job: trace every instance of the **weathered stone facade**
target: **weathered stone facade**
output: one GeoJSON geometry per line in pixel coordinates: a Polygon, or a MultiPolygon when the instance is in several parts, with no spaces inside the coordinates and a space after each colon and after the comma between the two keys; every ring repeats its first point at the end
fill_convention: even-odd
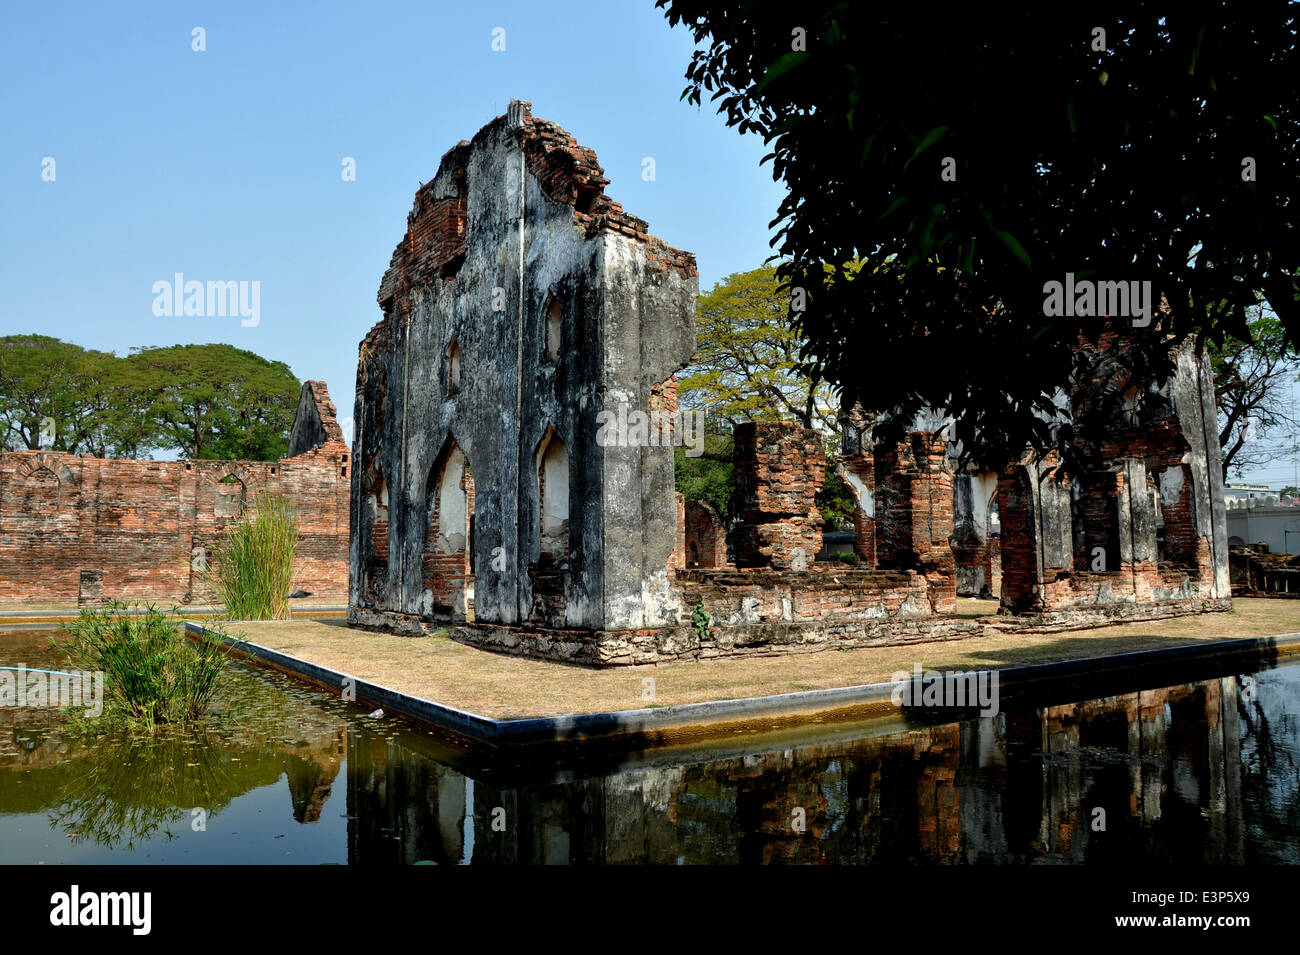
{"type": "Polygon", "coordinates": [[[976,630],[965,622],[939,617],[954,605],[951,477],[933,440],[916,436],[883,478],[901,539],[886,531],[892,562],[853,568],[815,563],[822,523],[813,499],[825,479],[823,436],[787,423],[748,424],[736,430],[737,522],[728,530],[711,507],[676,495],[668,437],[633,430],[630,440],[601,440],[600,413],[627,421],[635,413],[671,417],[676,408],[676,374],[692,357],[697,276],[691,255],[664,245],[602,192],[607,182],[593,154],[556,125],[532,117],[527,103],[513,102],[509,111],[445,155],[435,178],[422,187],[378,296],[384,317],[360,345],[349,621],[355,625],[415,634],[453,623],[457,639],[486,648],[600,665],[941,638],[976,630]],[[706,628],[691,619],[701,600],[712,619],[706,628]]]}
{"type": "Polygon", "coordinates": [[[50,450],[0,454],[0,603],[44,602],[91,605],[114,599],[185,603],[207,594],[200,569],[205,555],[252,497],[271,490],[285,494],[297,509],[300,534],[293,586],[323,595],[341,595],[346,591],[350,449],[344,444],[324,382],[305,382],[287,457],[275,462],[197,460],[157,461],[89,458],[50,450]]]}
{"type": "Polygon", "coordinates": [[[990,598],[1001,592],[1001,548],[1000,525],[995,531],[998,474],[989,470],[954,475],[954,531],[952,545],[956,567],[956,593],[961,596],[990,598]]]}
{"type": "Polygon", "coordinates": [[[555,124],[531,117],[528,103],[512,102],[510,110],[444,156],[436,176],[421,188],[377,297],[385,316],[360,344],[350,618],[354,624],[399,629],[449,622],[603,631],[675,625],[682,611],[669,574],[677,538],[672,446],[627,440],[601,441],[600,411],[616,416],[668,409],[675,401],[673,377],[695,351],[693,312],[699,282],[692,255],[668,247],[602,192],[606,181],[594,155],[555,124]],[[461,472],[473,475],[472,503],[461,472]]]}

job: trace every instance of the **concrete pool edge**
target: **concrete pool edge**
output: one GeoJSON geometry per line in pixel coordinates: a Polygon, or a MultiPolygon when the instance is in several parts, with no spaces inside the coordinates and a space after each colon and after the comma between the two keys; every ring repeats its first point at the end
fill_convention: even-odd
{"type": "MultiPolygon", "coordinates": [[[[855,685],[774,695],[681,704],[644,709],[498,720],[398,691],[249,641],[222,635],[226,644],[241,654],[330,689],[341,689],[350,681],[356,699],[453,733],[472,742],[498,747],[632,738],[646,745],[665,744],[675,735],[715,735],[738,723],[808,721],[833,714],[871,716],[899,710],[892,701],[895,685],[891,682],[855,685]]],[[[1219,658],[1261,655],[1271,651],[1280,654],[1300,653],[1299,632],[1261,637],[1237,638],[1093,657],[961,672],[997,675],[999,688],[1015,691],[1067,681],[1139,673],[1153,666],[1208,662],[1219,658]]],[[[191,633],[211,632],[198,623],[186,620],[185,627],[191,633]]]]}

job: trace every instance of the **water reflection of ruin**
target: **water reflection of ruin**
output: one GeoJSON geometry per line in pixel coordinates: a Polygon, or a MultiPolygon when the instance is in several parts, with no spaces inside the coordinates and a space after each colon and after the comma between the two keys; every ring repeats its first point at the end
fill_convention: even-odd
{"type": "Polygon", "coordinates": [[[920,863],[1168,861],[1194,863],[1244,862],[1237,679],[1228,678],[866,738],[743,756],[621,770],[609,774],[492,785],[403,751],[402,745],[350,731],[348,742],[349,860],[358,863],[473,861],[479,863],[920,863]],[[1105,810],[1105,831],[1092,828],[1096,808],[1105,810]],[[798,809],[807,820],[803,833],[792,828],[798,809]]]}

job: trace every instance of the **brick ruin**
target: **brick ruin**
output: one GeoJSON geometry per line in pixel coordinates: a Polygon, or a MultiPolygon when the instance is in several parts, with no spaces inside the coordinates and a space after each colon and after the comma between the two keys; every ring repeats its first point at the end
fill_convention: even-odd
{"type": "Polygon", "coordinates": [[[346,590],[351,450],[344,442],[325,383],[310,380],[303,385],[298,413],[291,433],[288,457],[273,462],[201,460],[159,461],[91,458],[55,451],[29,451],[0,454],[0,604],[49,603],[95,605],[114,599],[182,603],[211,598],[201,571],[207,554],[251,499],[264,492],[283,492],[297,509],[300,534],[293,585],[317,595],[342,595],[346,590]]]}
{"type": "Polygon", "coordinates": [[[1115,356],[1125,345],[1115,332],[1106,332],[1097,345],[1080,345],[1081,370],[1071,395],[1075,446],[1085,467],[1067,470],[1055,456],[1028,456],[997,475],[997,502],[1000,521],[1001,609],[1041,623],[1086,624],[1118,617],[1145,619],[1172,614],[1227,609],[1230,603],[1226,517],[1212,375],[1207,356],[1197,357],[1190,341],[1177,352],[1174,376],[1162,387],[1138,387],[1115,356]],[[1098,399],[1104,393],[1123,395],[1123,401],[1110,409],[1098,399]]]}
{"type": "Polygon", "coordinates": [[[433,180],[421,187],[377,297],[384,316],[360,344],[358,370],[349,621],[354,625],[411,634],[452,625],[459,640],[483,647],[599,665],[937,637],[973,629],[945,615],[956,599],[953,585],[951,480],[933,443],[919,437],[897,450],[879,481],[889,505],[888,557],[869,567],[816,564],[822,521],[812,500],[825,475],[821,436],[781,423],[747,425],[737,431],[738,526],[729,533],[713,509],[675,494],[672,447],[652,433],[601,441],[600,417],[676,411],[676,373],[692,359],[698,277],[692,256],[663,243],[603,193],[607,182],[593,152],[516,100],[507,112],[446,154],[433,180]],[[692,626],[692,613],[701,600],[713,620],[708,627],[692,626]]]}
{"type": "MultiPolygon", "coordinates": [[[[922,416],[893,444],[874,441],[872,417],[846,412],[837,473],[855,495],[855,562],[817,561],[823,521],[814,501],[828,467],[822,435],[786,422],[747,423],[735,429],[735,519],[729,529],[711,506],[675,493],[671,434],[643,428],[609,441],[600,422],[676,411],[676,374],[692,359],[698,277],[692,255],[666,245],[603,193],[608,182],[592,151],[518,100],[507,111],[444,155],[435,177],[421,187],[377,296],[383,316],[359,345],[349,619],[354,626],[412,635],[449,627],[459,641],[498,651],[603,666],[957,638],[982,633],[982,626],[954,614],[958,592],[1000,596],[1005,615],[1034,625],[1218,608],[1228,598],[1221,504],[1215,509],[1213,400],[1205,366],[1183,353],[1160,416],[1106,423],[1090,446],[1091,472],[1072,482],[1053,461],[1027,458],[994,473],[957,473],[940,416],[922,416]]],[[[1075,392],[1082,417],[1088,394],[1075,392]]]]}

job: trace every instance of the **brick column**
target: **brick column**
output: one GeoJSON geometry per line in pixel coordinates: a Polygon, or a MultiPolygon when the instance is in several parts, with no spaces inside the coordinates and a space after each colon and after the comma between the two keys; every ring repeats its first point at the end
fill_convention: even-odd
{"type": "Polygon", "coordinates": [[[1072,532],[1071,488],[1069,478],[1056,467],[1056,455],[1009,465],[998,478],[998,494],[1001,529],[1001,604],[1004,609],[1013,612],[1048,611],[1043,584],[1071,571],[1074,563],[1072,532]]]}
{"type": "Polygon", "coordinates": [[[735,501],[739,524],[732,535],[737,567],[772,567],[780,569],[799,569],[810,564],[821,547],[822,517],[813,500],[824,480],[825,456],[820,434],[791,422],[748,422],[735,427],[735,501]]]}
{"type": "Polygon", "coordinates": [[[947,438],[914,431],[906,441],[876,447],[875,455],[876,499],[876,549],[878,565],[882,568],[913,569],[925,574],[931,589],[931,600],[935,612],[948,612],[954,608],[956,596],[955,563],[950,543],[953,532],[953,477],[946,459],[947,438]]]}

